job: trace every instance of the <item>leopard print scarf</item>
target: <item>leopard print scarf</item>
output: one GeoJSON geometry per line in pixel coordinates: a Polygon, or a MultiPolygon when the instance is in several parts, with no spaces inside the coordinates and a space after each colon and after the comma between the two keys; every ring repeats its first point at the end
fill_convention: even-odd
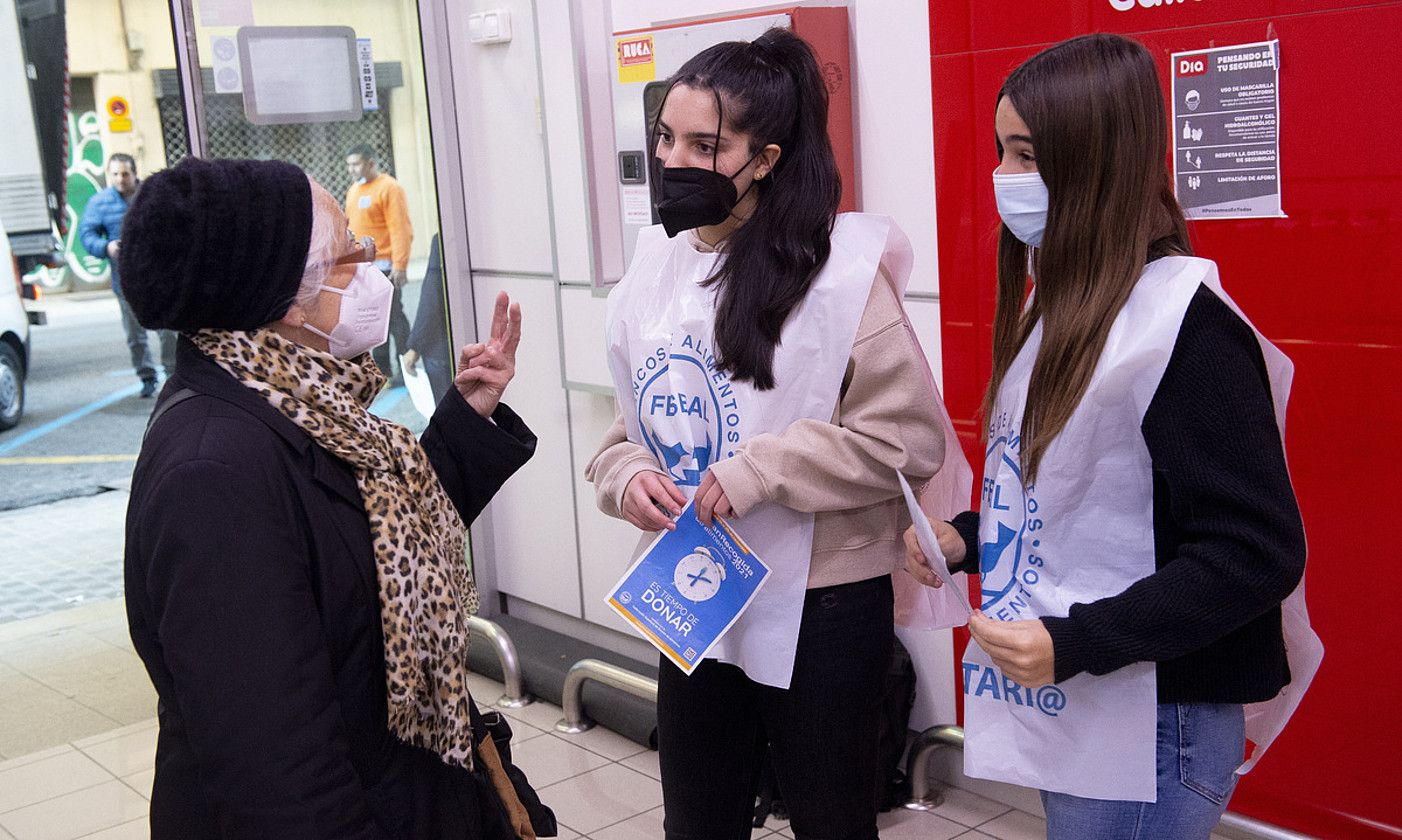
{"type": "Polygon", "coordinates": [[[390,730],[404,742],[434,751],[450,764],[471,769],[472,749],[466,657],[469,631],[465,619],[478,609],[478,594],[465,559],[466,526],[438,480],[426,452],[410,430],[367,411],[386,380],[367,353],[349,361],[297,344],[266,329],[250,331],[203,330],[189,336],[197,347],[237,380],[262,395],[325,450],[353,467],[368,517],[376,562],[384,643],[390,730]]]}

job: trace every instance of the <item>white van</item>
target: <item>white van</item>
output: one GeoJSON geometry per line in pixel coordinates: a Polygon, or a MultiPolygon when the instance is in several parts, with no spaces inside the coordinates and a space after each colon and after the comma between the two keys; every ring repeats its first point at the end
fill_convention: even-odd
{"type": "Polygon", "coordinates": [[[24,404],[24,388],[29,359],[30,317],[23,304],[24,291],[17,264],[2,222],[0,222],[0,431],[11,429],[20,422],[24,404]]]}
{"type": "MultiPolygon", "coordinates": [[[[42,124],[34,108],[32,80],[56,75],[49,54],[62,49],[62,44],[41,50],[45,55],[31,55],[32,42],[27,44],[22,36],[18,9],[14,0],[0,0],[0,113],[6,114],[6,125],[0,136],[0,216],[6,228],[8,241],[4,266],[7,271],[12,256],[18,256],[26,271],[37,261],[49,261],[56,247],[49,201],[62,206],[61,192],[55,193],[50,188],[61,188],[60,184],[46,183],[41,138],[35,125],[42,124]]],[[[24,17],[46,13],[31,3],[24,17]]],[[[46,21],[45,26],[52,28],[52,21],[46,21]]],[[[62,124],[55,119],[51,124],[62,124]]]]}

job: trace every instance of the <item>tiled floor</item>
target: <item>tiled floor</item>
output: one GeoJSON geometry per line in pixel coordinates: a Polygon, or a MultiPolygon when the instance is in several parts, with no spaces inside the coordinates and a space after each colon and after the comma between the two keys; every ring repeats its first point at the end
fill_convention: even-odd
{"type": "Polygon", "coordinates": [[[122,600],[113,599],[56,611],[36,618],[0,623],[0,760],[23,756],[153,718],[157,697],[140,662],[130,646],[122,600]]]}
{"type": "MultiPolygon", "coordinates": [[[[122,600],[111,600],[69,608],[30,619],[0,623],[0,840],[132,840],[149,836],[146,817],[155,745],[155,695],[128,639],[122,600]]],[[[662,836],[658,754],[601,727],[573,737],[557,734],[553,727],[563,714],[558,707],[539,702],[521,709],[503,711],[512,718],[514,758],[562,822],[561,837],[601,840],[651,840],[662,836]]],[[[932,812],[895,811],[880,816],[881,836],[887,840],[1031,840],[1046,837],[1042,819],[959,788],[945,788],[942,805],[932,812]]],[[[473,694],[484,707],[502,695],[502,685],[474,675],[470,678],[473,694]]],[[[786,824],[772,821],[754,837],[792,838],[786,824]]]]}
{"type": "MultiPolygon", "coordinates": [[[[149,719],[0,763],[0,840],[130,840],[147,837],[147,812],[156,737],[156,721],[149,719]]],[[[512,718],[514,758],[559,817],[562,838],[592,838],[596,840],[654,840],[661,837],[662,804],[657,754],[600,727],[578,736],[556,735],[552,726],[562,716],[559,707],[540,703],[518,710],[503,710],[512,718]]],[[[966,792],[951,788],[942,807],[931,813],[899,811],[881,815],[881,835],[889,840],[949,840],[960,837],[1023,840],[1045,837],[1040,819],[966,792]]],[[[473,693],[487,702],[501,694],[501,685],[474,676],[473,693]]],[[[772,821],[754,837],[792,838],[786,824],[772,821]]]]}
{"type": "MultiPolygon", "coordinates": [[[[563,716],[560,708],[540,702],[519,710],[503,710],[513,721],[513,759],[527,774],[546,804],[554,809],[561,824],[563,838],[591,838],[595,840],[656,840],[662,836],[660,773],[657,753],[600,727],[576,736],[556,734],[552,727],[563,716]]],[[[952,840],[958,838],[1008,840],[1043,840],[1046,828],[1040,819],[962,790],[946,789],[943,804],[933,812],[895,811],[881,815],[879,822],[882,840],[952,840]]],[[[475,697],[486,703],[501,695],[502,685],[474,675],[470,683],[475,697]]],[[[793,838],[787,824],[772,820],[753,837],[793,838]]]]}
{"type": "Polygon", "coordinates": [[[0,838],[19,840],[72,840],[80,837],[107,840],[131,840],[148,837],[147,814],[156,736],[156,721],[150,720],[0,764],[0,838]]]}

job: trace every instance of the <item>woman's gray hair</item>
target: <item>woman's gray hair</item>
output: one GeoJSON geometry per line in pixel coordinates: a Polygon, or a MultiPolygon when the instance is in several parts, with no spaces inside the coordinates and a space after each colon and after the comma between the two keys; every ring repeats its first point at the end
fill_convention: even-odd
{"type": "Polygon", "coordinates": [[[312,191],[312,204],[313,220],[309,248],[304,270],[295,300],[305,306],[315,298],[330,273],[335,261],[348,244],[344,218],[339,211],[339,202],[323,187],[308,175],[312,191]]]}

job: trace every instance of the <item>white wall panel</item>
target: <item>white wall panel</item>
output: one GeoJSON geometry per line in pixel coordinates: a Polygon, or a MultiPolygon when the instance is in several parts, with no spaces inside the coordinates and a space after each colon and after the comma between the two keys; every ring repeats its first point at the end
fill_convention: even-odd
{"type": "Polygon", "coordinates": [[[580,557],[584,617],[592,622],[633,635],[634,631],[603,602],[607,594],[623,575],[641,538],[641,532],[626,521],[607,516],[598,510],[593,485],[584,480],[584,467],[596,449],[615,416],[615,402],[612,397],[582,392],[570,392],[569,396],[572,420],[572,434],[577,466],[574,476],[577,490],[580,557]]]}
{"type": "Polygon", "coordinates": [[[897,627],[897,635],[911,656],[919,688],[916,702],[912,710],[910,728],[920,732],[934,725],[955,723],[958,719],[951,674],[953,658],[952,633],[948,630],[909,630],[897,627]]]}
{"type": "Polygon", "coordinates": [[[865,211],[891,215],[910,238],[915,257],[909,291],[931,293],[938,291],[934,190],[933,132],[928,0],[857,0],[851,3],[851,16],[857,132],[857,175],[865,211]]]}
{"type": "Polygon", "coordinates": [[[937,382],[942,390],[944,386],[942,363],[942,348],[940,342],[941,332],[939,302],[926,299],[912,300],[908,299],[904,302],[908,316],[934,373],[937,382]]]}
{"type": "Polygon", "coordinates": [[[595,296],[590,288],[565,286],[560,289],[564,348],[565,379],[571,384],[583,384],[612,389],[613,385],[607,362],[604,327],[607,308],[607,298],[595,296]]]}
{"type": "Polygon", "coordinates": [[[544,0],[538,12],[540,62],[550,175],[550,193],[554,217],[559,279],[565,283],[591,284],[589,210],[586,194],[578,76],[574,61],[569,10],[564,0],[544,0]]]}
{"type": "Polygon", "coordinates": [[[560,355],[554,282],[545,278],[473,277],[480,333],[487,336],[496,293],[502,289],[522,305],[523,337],[518,354],[517,373],[506,394],[506,401],[538,436],[536,455],[500,490],[489,508],[492,528],[492,561],[499,590],[574,616],[580,616],[579,576],[567,405],[561,385],[560,355]]]}
{"type": "Polygon", "coordinates": [[[531,0],[465,0],[449,4],[449,24],[454,30],[452,61],[457,116],[463,148],[462,163],[472,267],[476,271],[547,273],[553,272],[544,139],[541,128],[536,39],[531,0]],[[505,44],[469,44],[465,25],[467,14],[488,9],[510,10],[514,40],[505,44]]]}
{"type": "MultiPolygon", "coordinates": [[[[711,17],[775,5],[761,2],[746,2],[734,0],[612,0],[613,31],[620,31],[647,27],[655,23],[686,18],[711,17]]],[[[804,5],[800,2],[790,5],[804,5]]]]}

